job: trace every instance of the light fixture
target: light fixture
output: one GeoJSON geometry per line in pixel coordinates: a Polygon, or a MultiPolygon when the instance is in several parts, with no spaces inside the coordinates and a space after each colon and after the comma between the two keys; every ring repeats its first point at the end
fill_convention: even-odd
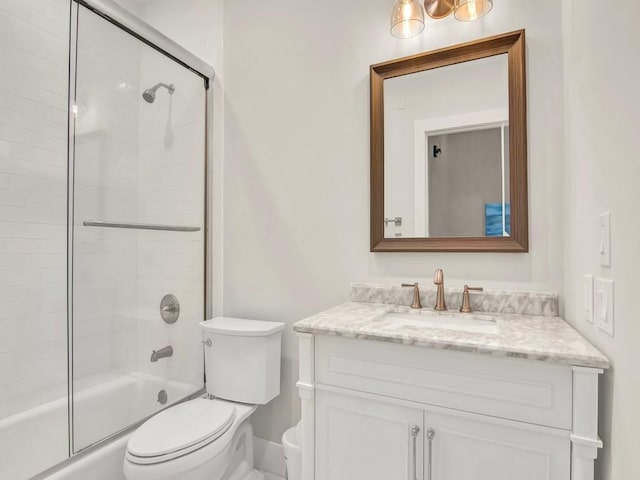
{"type": "Polygon", "coordinates": [[[425,29],[425,12],[432,19],[443,19],[453,13],[456,20],[467,22],[473,21],[489,13],[493,7],[493,0],[395,0],[391,17],[391,33],[394,37],[402,39],[410,38],[420,34],[425,29]]]}
{"type": "Polygon", "coordinates": [[[420,0],[395,0],[393,7],[391,18],[391,33],[395,38],[405,39],[413,37],[420,34],[423,30],[425,25],[424,11],[420,0]]]}
{"type": "Polygon", "coordinates": [[[426,12],[431,18],[436,19],[441,19],[446,17],[451,14],[454,9],[455,1],[453,0],[425,0],[424,5],[426,12]]]}
{"type": "Polygon", "coordinates": [[[455,0],[455,6],[454,15],[457,20],[467,22],[475,20],[489,13],[493,7],[493,0],[455,0]]]}

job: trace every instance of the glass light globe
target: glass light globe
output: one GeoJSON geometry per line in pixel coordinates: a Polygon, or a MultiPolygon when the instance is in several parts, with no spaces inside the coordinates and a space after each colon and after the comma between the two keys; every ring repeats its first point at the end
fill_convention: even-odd
{"type": "Polygon", "coordinates": [[[391,33],[395,38],[405,39],[413,37],[421,33],[424,29],[425,24],[424,11],[420,0],[395,0],[393,7],[391,18],[391,33]]]}
{"type": "Polygon", "coordinates": [[[455,3],[454,15],[457,20],[467,22],[475,20],[489,13],[493,7],[493,0],[456,0],[455,3]]]}

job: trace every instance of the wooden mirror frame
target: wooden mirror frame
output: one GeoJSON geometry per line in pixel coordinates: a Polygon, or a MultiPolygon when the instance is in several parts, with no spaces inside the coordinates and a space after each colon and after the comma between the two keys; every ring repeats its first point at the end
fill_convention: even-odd
{"type": "Polygon", "coordinates": [[[371,163],[371,173],[370,252],[528,252],[527,124],[526,95],[525,31],[521,30],[377,64],[370,67],[371,163]],[[511,233],[509,237],[410,237],[384,238],[384,80],[396,77],[507,53],[508,57],[510,174],[511,233]]]}

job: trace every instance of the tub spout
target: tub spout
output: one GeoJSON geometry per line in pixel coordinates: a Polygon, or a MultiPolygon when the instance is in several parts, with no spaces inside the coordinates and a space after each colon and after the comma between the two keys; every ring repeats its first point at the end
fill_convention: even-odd
{"type": "Polygon", "coordinates": [[[157,362],[157,360],[163,358],[167,357],[171,357],[173,354],[173,349],[171,346],[167,346],[157,350],[153,350],[150,359],[151,362],[157,362]]]}

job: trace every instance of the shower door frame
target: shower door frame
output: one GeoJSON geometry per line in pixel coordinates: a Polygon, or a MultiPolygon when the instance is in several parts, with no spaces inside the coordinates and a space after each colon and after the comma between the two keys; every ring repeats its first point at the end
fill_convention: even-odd
{"type": "MultiPolygon", "coordinates": [[[[211,85],[215,77],[214,68],[191,53],[123,8],[109,0],[70,0],[69,71],[68,96],[67,198],[67,351],[68,449],[68,459],[86,455],[113,440],[129,433],[158,412],[148,415],[125,428],[117,431],[76,452],[74,446],[73,379],[73,274],[74,210],[75,130],[75,119],[74,110],[76,99],[78,21],[80,7],[84,7],[138,40],[162,54],[203,79],[205,92],[204,157],[204,170],[203,174],[204,190],[204,280],[204,320],[212,315],[212,300],[213,294],[211,290],[213,269],[209,252],[213,245],[210,228],[213,222],[210,204],[213,198],[209,188],[213,183],[211,146],[213,142],[213,94],[211,85]]],[[[199,390],[164,408],[169,408],[180,402],[200,396],[205,393],[203,376],[202,386],[199,390]]]]}

